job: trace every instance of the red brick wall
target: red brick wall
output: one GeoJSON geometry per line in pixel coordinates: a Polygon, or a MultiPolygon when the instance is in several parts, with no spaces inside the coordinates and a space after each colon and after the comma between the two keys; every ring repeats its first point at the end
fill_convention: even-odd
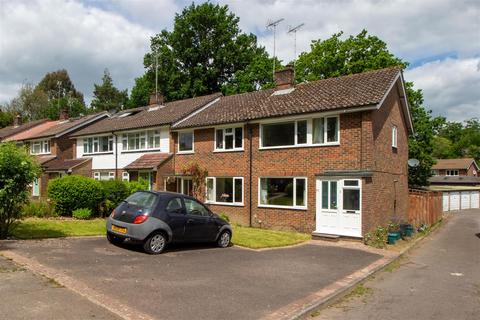
{"type": "Polygon", "coordinates": [[[56,155],[58,157],[57,158],[66,160],[67,159],[73,159],[74,157],[74,141],[65,136],[60,138],[54,139],[52,139],[52,142],[55,146],[55,152],[54,154],[52,149],[52,154],[56,155]]]}

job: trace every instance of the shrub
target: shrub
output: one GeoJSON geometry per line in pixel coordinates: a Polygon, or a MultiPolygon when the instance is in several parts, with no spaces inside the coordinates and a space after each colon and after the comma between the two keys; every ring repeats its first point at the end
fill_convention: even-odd
{"type": "Polygon", "coordinates": [[[148,190],[149,186],[148,180],[140,179],[138,181],[134,181],[126,182],[125,183],[127,187],[129,195],[141,190],[148,190]]]}
{"type": "Polygon", "coordinates": [[[54,210],[53,206],[49,203],[45,201],[31,201],[23,206],[22,215],[24,217],[31,217],[44,218],[57,216],[56,212],[54,210]]]}
{"type": "Polygon", "coordinates": [[[86,220],[91,218],[93,214],[92,215],[92,211],[88,208],[81,208],[73,211],[72,214],[73,218],[77,219],[86,220]]]}
{"type": "Polygon", "coordinates": [[[378,226],[374,231],[370,232],[369,232],[365,235],[364,242],[365,244],[376,248],[385,248],[387,242],[388,236],[388,229],[380,226],[378,226]]]}
{"type": "Polygon", "coordinates": [[[229,216],[224,213],[221,213],[220,216],[220,218],[228,222],[230,222],[229,216]]]}
{"type": "Polygon", "coordinates": [[[6,238],[10,233],[17,220],[21,217],[22,207],[28,200],[28,190],[29,186],[40,173],[41,171],[40,167],[33,157],[29,155],[24,147],[17,147],[15,143],[0,143],[0,239],[6,238]]]}
{"type": "Polygon", "coordinates": [[[129,187],[126,183],[119,180],[111,180],[107,181],[101,181],[101,183],[104,195],[104,198],[102,206],[102,210],[105,215],[107,215],[122,201],[131,194],[129,187]]]}
{"type": "Polygon", "coordinates": [[[62,215],[71,215],[74,210],[82,208],[90,209],[92,212],[96,212],[104,199],[104,195],[101,183],[91,178],[73,175],[71,176],[66,176],[56,179],[50,181],[48,187],[48,195],[53,201],[55,205],[55,210],[62,215]]]}

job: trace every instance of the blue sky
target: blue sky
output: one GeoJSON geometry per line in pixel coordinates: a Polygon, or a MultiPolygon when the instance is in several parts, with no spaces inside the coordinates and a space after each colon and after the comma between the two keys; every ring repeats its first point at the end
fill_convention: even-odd
{"type": "MultiPolygon", "coordinates": [[[[414,81],[416,87],[424,90],[425,104],[435,113],[457,121],[480,116],[480,2],[475,0],[456,1],[452,0],[362,0],[320,1],[310,0],[232,0],[228,1],[215,1],[229,6],[232,11],[240,17],[240,26],[243,31],[257,34],[260,43],[272,54],[273,34],[265,29],[266,21],[281,18],[286,19],[277,29],[277,56],[284,61],[289,61],[293,58],[293,37],[287,34],[288,27],[302,23],[306,25],[297,34],[297,52],[308,50],[312,40],[328,38],[332,34],[343,30],[346,35],[357,34],[364,28],[386,41],[392,53],[411,63],[405,74],[406,81],[414,81]]],[[[155,0],[70,0],[0,0],[0,103],[10,101],[24,82],[36,83],[47,72],[66,67],[78,89],[84,93],[87,101],[91,100],[94,82],[100,82],[104,68],[109,69],[119,89],[131,89],[135,78],[143,74],[142,57],[149,48],[149,38],[165,28],[171,29],[175,12],[179,12],[192,1],[155,0]]]]}

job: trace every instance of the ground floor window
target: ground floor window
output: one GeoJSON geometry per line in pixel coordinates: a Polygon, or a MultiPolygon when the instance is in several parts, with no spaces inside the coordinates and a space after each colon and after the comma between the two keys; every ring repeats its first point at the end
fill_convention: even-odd
{"type": "Polygon", "coordinates": [[[293,208],[299,208],[303,209],[307,207],[307,179],[303,177],[265,177],[258,179],[260,180],[259,187],[259,202],[260,206],[282,207],[293,208]]]}
{"type": "Polygon", "coordinates": [[[122,181],[128,182],[130,179],[129,173],[127,172],[123,172],[122,175],[122,181]]]}
{"type": "Polygon", "coordinates": [[[193,189],[192,178],[190,177],[168,177],[165,182],[165,190],[168,191],[180,193],[188,195],[193,196],[193,189]]]}
{"type": "Polygon", "coordinates": [[[113,172],[94,172],[94,179],[97,180],[103,181],[110,180],[114,180],[115,178],[115,173],[113,172]]]}
{"type": "Polygon", "coordinates": [[[239,205],[243,205],[243,177],[208,177],[206,183],[206,196],[207,202],[212,203],[226,204],[239,205]]]}

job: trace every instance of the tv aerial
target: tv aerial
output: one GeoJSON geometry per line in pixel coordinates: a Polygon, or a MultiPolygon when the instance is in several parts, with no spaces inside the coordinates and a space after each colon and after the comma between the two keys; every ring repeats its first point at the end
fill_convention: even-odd
{"type": "Polygon", "coordinates": [[[296,39],[297,31],[298,31],[306,24],[302,23],[294,27],[289,27],[288,34],[292,34],[293,32],[294,38],[294,56],[293,61],[295,64],[296,56],[297,56],[296,51],[296,39]]]}
{"type": "Polygon", "coordinates": [[[273,46],[273,73],[272,71],[273,81],[275,78],[275,66],[276,48],[276,29],[279,24],[283,21],[284,21],[284,17],[279,19],[272,22],[271,21],[267,22],[267,24],[266,28],[269,29],[273,29],[273,41],[274,39],[273,46]]]}

